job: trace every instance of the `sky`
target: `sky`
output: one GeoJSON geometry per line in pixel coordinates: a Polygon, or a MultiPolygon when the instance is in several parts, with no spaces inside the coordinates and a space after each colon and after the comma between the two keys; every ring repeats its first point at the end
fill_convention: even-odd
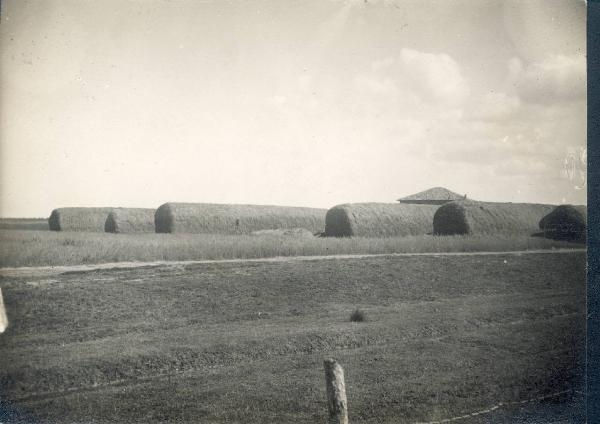
{"type": "Polygon", "coordinates": [[[439,185],[477,200],[548,203],[585,203],[586,89],[585,3],[578,0],[437,1],[361,0],[212,1],[206,0],[3,0],[0,19],[0,217],[47,217],[53,208],[71,206],[157,207],[167,201],[266,204],[325,207],[351,202],[388,202],[439,185]]]}

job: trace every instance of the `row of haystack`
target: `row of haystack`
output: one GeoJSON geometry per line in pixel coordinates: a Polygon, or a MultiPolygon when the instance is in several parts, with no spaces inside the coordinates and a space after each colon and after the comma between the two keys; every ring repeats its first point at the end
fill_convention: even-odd
{"type": "Polygon", "coordinates": [[[329,209],[326,218],[325,235],[336,237],[351,237],[355,236],[370,237],[386,237],[432,234],[433,230],[432,226],[433,218],[439,206],[449,202],[467,198],[442,187],[435,187],[397,200],[400,203],[364,203],[342,204],[329,209]]]}
{"type": "Polygon", "coordinates": [[[325,223],[326,209],[277,206],[175,203],[165,203],[157,209],[134,208],[76,207],[54,209],[48,221],[50,230],[57,231],[77,231],[123,233],[203,233],[226,234],[248,234],[263,230],[289,230],[300,228],[316,233],[323,230],[325,223]]]}
{"type": "Polygon", "coordinates": [[[437,187],[400,199],[398,203],[359,203],[338,205],[328,210],[312,208],[254,205],[190,203],[165,203],[157,209],[127,208],[62,208],[54,210],[49,219],[50,230],[59,231],[88,231],[120,233],[152,233],[266,234],[265,232],[288,234],[291,230],[302,229],[313,234],[320,233],[332,237],[388,237],[431,234],[444,235],[466,234],[487,235],[533,234],[542,229],[544,236],[569,240],[585,240],[586,222],[586,211],[584,206],[555,206],[542,204],[482,202],[474,201],[443,188],[437,187]]]}
{"type": "Polygon", "coordinates": [[[128,233],[154,232],[154,210],[141,208],[121,208],[99,207],[67,207],[53,210],[48,220],[50,231],[74,231],[97,232],[128,233]]]}
{"type": "Polygon", "coordinates": [[[585,206],[562,205],[558,206],[543,204],[484,202],[474,201],[444,188],[436,187],[419,193],[399,199],[399,203],[392,204],[374,203],[343,204],[332,208],[327,212],[325,234],[329,236],[344,237],[360,236],[375,237],[418,235],[428,234],[447,235],[533,235],[542,233],[545,237],[580,241],[585,239],[587,215],[585,206]]]}
{"type": "Polygon", "coordinates": [[[542,233],[545,237],[565,240],[584,241],[586,237],[586,227],[587,216],[585,206],[562,205],[557,207],[545,204],[483,202],[467,200],[454,200],[440,206],[428,204],[393,204],[371,203],[346,204],[333,207],[327,213],[325,234],[329,236],[342,237],[362,236],[367,237],[383,237],[431,234],[442,235],[534,235],[542,233]]]}
{"type": "Polygon", "coordinates": [[[448,203],[442,206],[436,211],[433,221],[433,232],[440,235],[471,234],[492,235],[496,234],[511,235],[542,235],[548,238],[582,242],[586,241],[587,221],[586,205],[562,205],[558,206],[543,204],[516,203],[477,202],[465,200],[448,203]]]}

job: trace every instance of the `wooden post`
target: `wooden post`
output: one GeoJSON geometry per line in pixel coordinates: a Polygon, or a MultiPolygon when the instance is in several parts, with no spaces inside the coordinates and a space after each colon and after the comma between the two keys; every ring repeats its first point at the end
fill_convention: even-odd
{"type": "Polygon", "coordinates": [[[328,400],[329,418],[329,424],[348,424],[347,400],[345,388],[344,373],[343,369],[338,362],[332,359],[326,359],[324,363],[326,382],[326,388],[328,400]]]}
{"type": "Polygon", "coordinates": [[[8,321],[4,305],[1,288],[0,291],[0,333],[4,332],[8,325],[8,321]]]}

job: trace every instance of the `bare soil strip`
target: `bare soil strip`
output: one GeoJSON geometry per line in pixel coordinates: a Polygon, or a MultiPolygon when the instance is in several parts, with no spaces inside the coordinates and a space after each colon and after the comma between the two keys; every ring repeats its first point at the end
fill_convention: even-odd
{"type": "Polygon", "coordinates": [[[563,253],[586,252],[582,247],[572,249],[531,250],[511,251],[489,251],[467,252],[430,252],[408,253],[360,254],[325,255],[309,256],[284,256],[265,258],[252,258],[205,260],[167,261],[135,262],[118,262],[83,265],[53,266],[25,267],[12,267],[0,268],[0,277],[35,277],[57,275],[68,273],[82,273],[100,270],[119,270],[141,268],[164,267],[177,267],[189,265],[221,263],[274,263],[300,261],[310,261],[388,257],[441,256],[491,256],[537,254],[558,254],[563,253]]]}

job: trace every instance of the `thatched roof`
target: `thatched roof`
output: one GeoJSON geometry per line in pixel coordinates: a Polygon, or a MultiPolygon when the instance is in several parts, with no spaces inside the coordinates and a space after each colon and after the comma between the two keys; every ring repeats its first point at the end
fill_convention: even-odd
{"type": "Polygon", "coordinates": [[[154,219],[155,209],[140,208],[114,208],[108,215],[105,222],[105,231],[113,233],[152,233],[155,231],[154,226],[154,219]]]}
{"type": "Polygon", "coordinates": [[[356,203],[352,204],[344,204],[333,207],[327,212],[325,232],[325,236],[342,237],[360,236],[365,237],[385,237],[415,235],[419,235],[431,233],[433,229],[432,224],[434,214],[438,206],[434,205],[403,204],[393,203],[356,203]]]}
{"type": "Polygon", "coordinates": [[[193,203],[165,203],[156,210],[155,217],[155,228],[157,233],[202,233],[225,234],[249,234],[255,231],[277,229],[305,228],[313,233],[322,232],[325,225],[325,218],[326,210],[313,208],[277,206],[193,203]]]}
{"type": "Polygon", "coordinates": [[[584,205],[559,205],[547,215],[542,218],[539,223],[539,228],[543,231],[545,236],[550,238],[573,241],[585,241],[587,228],[587,207],[584,205]]]}
{"type": "Polygon", "coordinates": [[[520,203],[509,203],[479,202],[467,200],[448,202],[439,207],[433,218],[433,226],[434,234],[444,235],[463,234],[531,234],[536,233],[540,219],[549,213],[555,207],[552,205],[520,203]]]}
{"type": "Polygon", "coordinates": [[[398,199],[399,202],[404,203],[414,203],[418,204],[420,203],[441,204],[456,200],[462,200],[466,197],[442,187],[435,187],[427,190],[398,199]]]}
{"type": "Polygon", "coordinates": [[[99,232],[104,232],[105,228],[105,222],[108,215],[114,208],[110,207],[69,207],[65,208],[59,208],[53,210],[48,220],[50,230],[55,231],[76,231],[99,232]]]}

